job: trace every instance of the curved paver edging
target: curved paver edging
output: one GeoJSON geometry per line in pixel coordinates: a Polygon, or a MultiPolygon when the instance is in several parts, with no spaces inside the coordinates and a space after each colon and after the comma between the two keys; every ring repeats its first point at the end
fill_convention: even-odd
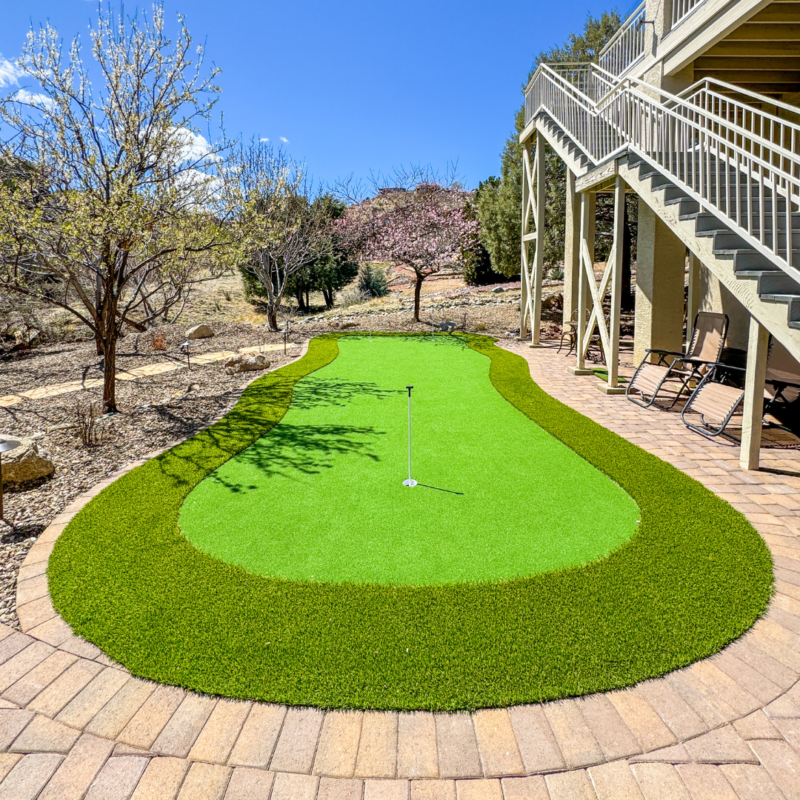
{"type": "MultiPolygon", "coordinates": [[[[48,603],[45,573],[50,550],[69,518],[114,478],[109,478],[71,504],[35,544],[19,577],[20,620],[29,637],[5,631],[0,646],[0,691],[5,706],[24,707],[66,725],[156,754],[172,755],[197,761],[341,778],[478,778],[557,772],[620,760],[715,763],[755,763],[757,759],[745,741],[780,738],[768,718],[800,716],[800,588],[800,551],[795,537],[764,535],[785,541],[772,546],[781,579],[769,613],[747,634],[716,657],[636,687],[603,695],[469,715],[320,712],[241,702],[220,701],[133,678],[110,662],[98,649],[74,636],[48,603]]],[[[778,527],[778,517],[756,523],[762,527],[778,527]]]]}
{"type": "Polygon", "coordinates": [[[579,567],[494,583],[410,587],[283,580],[250,574],[198,550],[181,534],[177,521],[185,497],[203,478],[277,425],[290,405],[294,383],[337,358],[339,334],[312,339],[306,358],[254,382],[222,421],[119,480],[85,508],[58,542],[48,569],[53,602],[74,629],[140,676],[220,696],[330,708],[459,710],[514,705],[619,688],[668,672],[716,652],[749,628],[766,607],[773,583],[769,551],[745,518],[694,480],[547,395],[531,379],[525,362],[481,336],[465,336],[465,345],[488,357],[488,374],[497,391],[519,411],[621,486],[639,506],[642,521],[634,537],[604,559],[579,567]]]}

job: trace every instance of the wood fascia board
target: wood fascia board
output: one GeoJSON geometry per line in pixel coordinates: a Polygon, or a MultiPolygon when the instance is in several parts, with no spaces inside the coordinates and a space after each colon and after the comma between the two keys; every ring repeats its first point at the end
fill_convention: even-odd
{"type": "Polygon", "coordinates": [[[708,0],[706,4],[700,7],[686,20],[667,35],[660,44],[659,60],[663,61],[663,75],[671,75],[677,73],[763,9],[771,4],[773,0],[737,0],[720,10],[712,0],[708,0]]]}
{"type": "Polygon", "coordinates": [[[573,173],[577,177],[584,175],[588,170],[580,165],[571,155],[567,149],[556,139],[550,133],[545,126],[541,126],[538,131],[545,139],[550,146],[573,173]]]}
{"type": "Polygon", "coordinates": [[[615,158],[590,170],[576,180],[575,188],[577,194],[587,191],[601,189],[608,181],[612,179],[618,174],[617,163],[617,159],[615,158]]]}
{"type": "Polygon", "coordinates": [[[519,136],[519,143],[523,144],[535,134],[536,130],[536,122],[534,118],[523,130],[519,136]]]}

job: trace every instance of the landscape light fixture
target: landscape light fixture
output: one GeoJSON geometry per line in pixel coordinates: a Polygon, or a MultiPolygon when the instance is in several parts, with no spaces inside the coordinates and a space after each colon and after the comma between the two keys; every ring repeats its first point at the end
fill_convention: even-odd
{"type": "Polygon", "coordinates": [[[20,441],[9,439],[4,439],[0,438],[0,521],[4,520],[3,495],[2,459],[2,453],[12,451],[16,449],[21,445],[20,441]]]}
{"type": "Polygon", "coordinates": [[[191,370],[190,357],[190,341],[186,339],[179,347],[180,351],[185,353],[187,357],[187,369],[191,370]]]}
{"type": "Polygon", "coordinates": [[[409,487],[413,487],[417,485],[417,481],[412,478],[411,453],[411,392],[413,388],[412,384],[407,386],[408,394],[408,466],[409,472],[407,480],[403,481],[403,485],[409,487]]]}

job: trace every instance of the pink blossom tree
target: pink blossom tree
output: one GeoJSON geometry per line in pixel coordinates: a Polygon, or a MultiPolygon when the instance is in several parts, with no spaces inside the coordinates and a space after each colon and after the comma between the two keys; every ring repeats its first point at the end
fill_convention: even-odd
{"type": "Polygon", "coordinates": [[[421,288],[425,279],[447,267],[463,270],[468,250],[478,235],[478,221],[470,218],[467,209],[470,195],[455,183],[440,183],[421,173],[415,173],[410,186],[382,186],[376,182],[375,194],[372,198],[350,208],[343,226],[353,247],[362,261],[380,261],[397,263],[413,271],[415,278],[414,320],[419,322],[421,288]]]}

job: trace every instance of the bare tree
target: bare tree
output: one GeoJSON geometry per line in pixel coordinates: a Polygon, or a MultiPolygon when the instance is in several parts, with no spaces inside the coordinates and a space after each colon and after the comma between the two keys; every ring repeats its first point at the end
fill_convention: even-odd
{"type": "Polygon", "coordinates": [[[421,288],[425,279],[447,267],[462,269],[468,250],[477,236],[478,224],[468,209],[469,195],[451,174],[443,179],[427,168],[416,168],[409,170],[398,169],[390,177],[380,176],[370,178],[371,196],[359,200],[360,186],[339,185],[339,194],[347,197],[351,204],[342,228],[343,236],[363,261],[386,261],[399,264],[411,271],[415,277],[414,320],[419,322],[421,288]]]}
{"type": "Polygon", "coordinates": [[[0,118],[11,133],[0,144],[5,179],[0,184],[0,290],[26,295],[52,307],[66,309],[92,330],[104,362],[103,410],[116,412],[115,382],[117,341],[126,323],[138,328],[179,311],[190,286],[210,267],[209,258],[200,256],[224,244],[224,221],[218,210],[221,147],[210,145],[199,132],[198,124],[208,120],[219,91],[214,82],[218,71],[204,69],[202,48],[195,49],[182,17],[175,42],[166,37],[162,6],[155,6],[151,17],[116,18],[100,9],[97,24],[90,30],[91,54],[102,79],[94,87],[77,37],[65,57],[58,34],[49,24],[30,34],[17,66],[40,86],[34,94],[22,88],[0,101],[0,118]]]}
{"type": "Polygon", "coordinates": [[[318,195],[310,184],[302,165],[296,163],[282,150],[275,150],[270,144],[255,141],[241,147],[233,156],[225,184],[225,196],[232,223],[235,262],[257,279],[265,290],[262,294],[270,330],[278,330],[278,312],[287,287],[287,280],[302,268],[332,251],[332,235],[331,218],[322,202],[314,202],[318,195]]]}

